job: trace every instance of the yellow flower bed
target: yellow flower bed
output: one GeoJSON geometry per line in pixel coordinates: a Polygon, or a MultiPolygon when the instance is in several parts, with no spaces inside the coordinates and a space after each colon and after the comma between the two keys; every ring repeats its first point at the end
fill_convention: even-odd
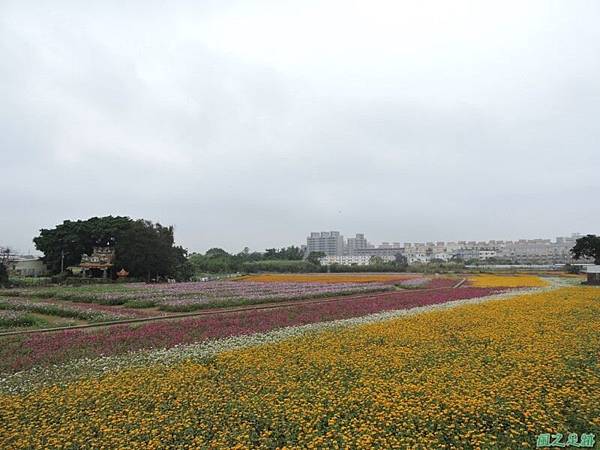
{"type": "Polygon", "coordinates": [[[26,394],[0,396],[0,448],[146,448],[429,448],[535,448],[537,434],[552,432],[600,433],[600,371],[597,352],[600,347],[600,289],[577,287],[436,311],[390,321],[310,335],[253,348],[226,352],[202,364],[189,362],[173,367],[150,366],[71,383],[66,387],[51,387],[26,394]]]}
{"type": "Polygon", "coordinates": [[[270,282],[310,282],[333,283],[357,283],[380,282],[391,282],[404,280],[418,277],[417,275],[405,274],[334,274],[318,273],[312,274],[266,274],[248,275],[237,278],[241,281],[270,282]]]}
{"type": "Polygon", "coordinates": [[[543,287],[549,285],[546,281],[537,276],[531,275],[475,275],[469,277],[469,285],[477,287],[505,287],[509,288],[514,287],[543,287]]]}

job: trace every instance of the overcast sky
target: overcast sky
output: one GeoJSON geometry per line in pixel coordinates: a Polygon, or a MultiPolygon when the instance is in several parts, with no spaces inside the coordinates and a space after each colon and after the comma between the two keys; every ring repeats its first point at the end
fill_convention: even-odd
{"type": "Polygon", "coordinates": [[[71,219],[105,215],[125,215],[175,225],[177,243],[200,252],[217,245],[231,251],[304,243],[309,231],[340,230],[345,236],[363,231],[372,242],[551,237],[578,232],[599,232],[600,212],[600,2],[594,1],[311,1],[113,1],[86,2],[0,0],[0,243],[27,253],[38,230],[71,219]]]}

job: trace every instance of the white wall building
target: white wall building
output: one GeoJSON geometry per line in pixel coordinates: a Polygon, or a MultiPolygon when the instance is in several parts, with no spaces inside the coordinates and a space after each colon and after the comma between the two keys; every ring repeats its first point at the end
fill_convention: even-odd
{"type": "Polygon", "coordinates": [[[313,252],[324,252],[327,256],[334,255],[343,255],[344,251],[344,237],[337,231],[330,231],[328,232],[311,232],[310,236],[307,237],[307,255],[313,252]]]}
{"type": "Polygon", "coordinates": [[[32,257],[29,258],[25,257],[17,257],[9,259],[8,266],[9,273],[16,276],[31,277],[36,277],[48,275],[48,269],[41,259],[32,257]]]}
{"type": "Polygon", "coordinates": [[[368,242],[364,235],[365,234],[356,234],[354,238],[347,238],[347,239],[344,251],[344,255],[355,255],[357,250],[364,249],[368,248],[368,242]]]}
{"type": "MultiPolygon", "coordinates": [[[[345,265],[349,266],[352,265],[369,265],[372,256],[366,255],[333,255],[320,258],[321,265],[330,265],[334,264],[345,265]]],[[[395,257],[386,256],[382,256],[381,259],[385,262],[393,261],[395,257]]]]}
{"type": "MultiPolygon", "coordinates": [[[[454,259],[485,261],[494,260],[504,263],[519,264],[563,264],[575,262],[572,257],[570,250],[581,235],[575,233],[569,237],[558,237],[553,241],[549,239],[525,239],[514,241],[492,240],[488,241],[424,242],[413,243],[385,242],[376,247],[368,243],[363,234],[358,234],[353,238],[349,238],[345,244],[344,239],[337,231],[313,233],[307,238],[307,251],[322,251],[328,256],[360,256],[360,258],[351,263],[362,264],[373,256],[377,256],[392,261],[396,255],[400,254],[406,257],[409,263],[425,263],[435,260],[450,261],[454,259]]],[[[589,260],[580,260],[582,264],[589,260]]]]}

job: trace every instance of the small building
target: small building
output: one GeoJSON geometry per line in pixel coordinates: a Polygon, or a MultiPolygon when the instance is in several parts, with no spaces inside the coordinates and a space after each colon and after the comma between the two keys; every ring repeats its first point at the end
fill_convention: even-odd
{"type": "Polygon", "coordinates": [[[109,247],[94,247],[93,250],[92,255],[82,255],[81,262],[79,266],[82,270],[82,275],[85,277],[96,277],[101,275],[103,278],[107,278],[109,271],[112,269],[115,252],[113,248],[109,247]]]}
{"type": "Polygon", "coordinates": [[[588,284],[593,285],[600,285],[600,265],[589,265],[591,266],[587,266],[586,270],[587,274],[587,280],[588,284]]]}
{"type": "Polygon", "coordinates": [[[39,277],[48,275],[48,270],[45,264],[40,258],[30,257],[16,257],[10,259],[8,265],[9,273],[15,276],[30,277],[39,277]]]}

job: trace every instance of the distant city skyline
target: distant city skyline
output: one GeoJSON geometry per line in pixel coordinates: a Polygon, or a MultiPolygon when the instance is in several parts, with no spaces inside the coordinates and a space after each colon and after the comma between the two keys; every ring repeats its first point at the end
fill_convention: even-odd
{"type": "Polygon", "coordinates": [[[7,0],[0,2],[0,156],[1,178],[0,245],[11,245],[26,253],[40,228],[50,228],[63,221],[108,215],[125,215],[175,225],[177,242],[196,252],[215,246],[234,252],[248,246],[258,250],[302,242],[308,229],[361,230],[374,240],[391,241],[515,239],[562,235],[572,230],[593,233],[600,222],[600,208],[593,207],[600,185],[599,117],[600,113],[600,2],[578,1],[424,2],[258,1],[191,2],[95,2],[7,0]]]}
{"type": "Polygon", "coordinates": [[[562,264],[575,262],[570,251],[581,234],[572,232],[570,236],[557,236],[553,238],[541,238],[505,240],[501,239],[477,240],[462,239],[454,241],[431,240],[411,242],[407,241],[387,241],[377,244],[368,241],[364,233],[358,233],[353,237],[346,238],[338,231],[311,232],[306,239],[305,254],[318,253],[325,255],[321,260],[323,264],[361,265],[369,263],[370,258],[377,257],[384,261],[393,261],[400,255],[406,258],[408,264],[436,261],[475,261],[498,260],[513,263],[531,263],[562,264]]]}
{"type": "MultiPolygon", "coordinates": [[[[483,238],[475,239],[464,238],[458,239],[423,239],[419,240],[399,239],[380,240],[369,237],[369,233],[359,233],[364,235],[370,244],[377,246],[381,245],[386,242],[391,243],[397,242],[401,244],[408,242],[416,243],[439,242],[476,241],[488,241],[492,240],[501,241],[513,241],[523,239],[549,239],[553,240],[559,237],[570,237],[573,235],[600,234],[600,232],[589,231],[591,232],[573,232],[558,234],[551,236],[524,236],[513,238],[497,238],[491,237],[487,239],[483,238]]],[[[277,248],[286,247],[291,245],[300,246],[306,244],[306,236],[312,232],[304,232],[304,237],[295,241],[268,244],[263,247],[255,246],[249,243],[238,248],[229,248],[225,246],[215,244],[207,243],[202,247],[198,249],[191,248],[178,238],[177,233],[177,226],[175,226],[175,231],[176,243],[185,247],[191,252],[196,252],[203,253],[207,250],[215,247],[222,248],[230,253],[238,253],[247,247],[252,251],[257,251],[261,252],[268,248],[277,248]]],[[[0,247],[8,247],[16,253],[24,255],[30,254],[35,255],[40,254],[35,249],[33,242],[28,246],[20,246],[14,245],[0,241],[0,247]]],[[[348,233],[339,232],[345,238],[354,237],[357,233],[348,233]]],[[[332,229],[331,231],[340,231],[332,229]]]]}

